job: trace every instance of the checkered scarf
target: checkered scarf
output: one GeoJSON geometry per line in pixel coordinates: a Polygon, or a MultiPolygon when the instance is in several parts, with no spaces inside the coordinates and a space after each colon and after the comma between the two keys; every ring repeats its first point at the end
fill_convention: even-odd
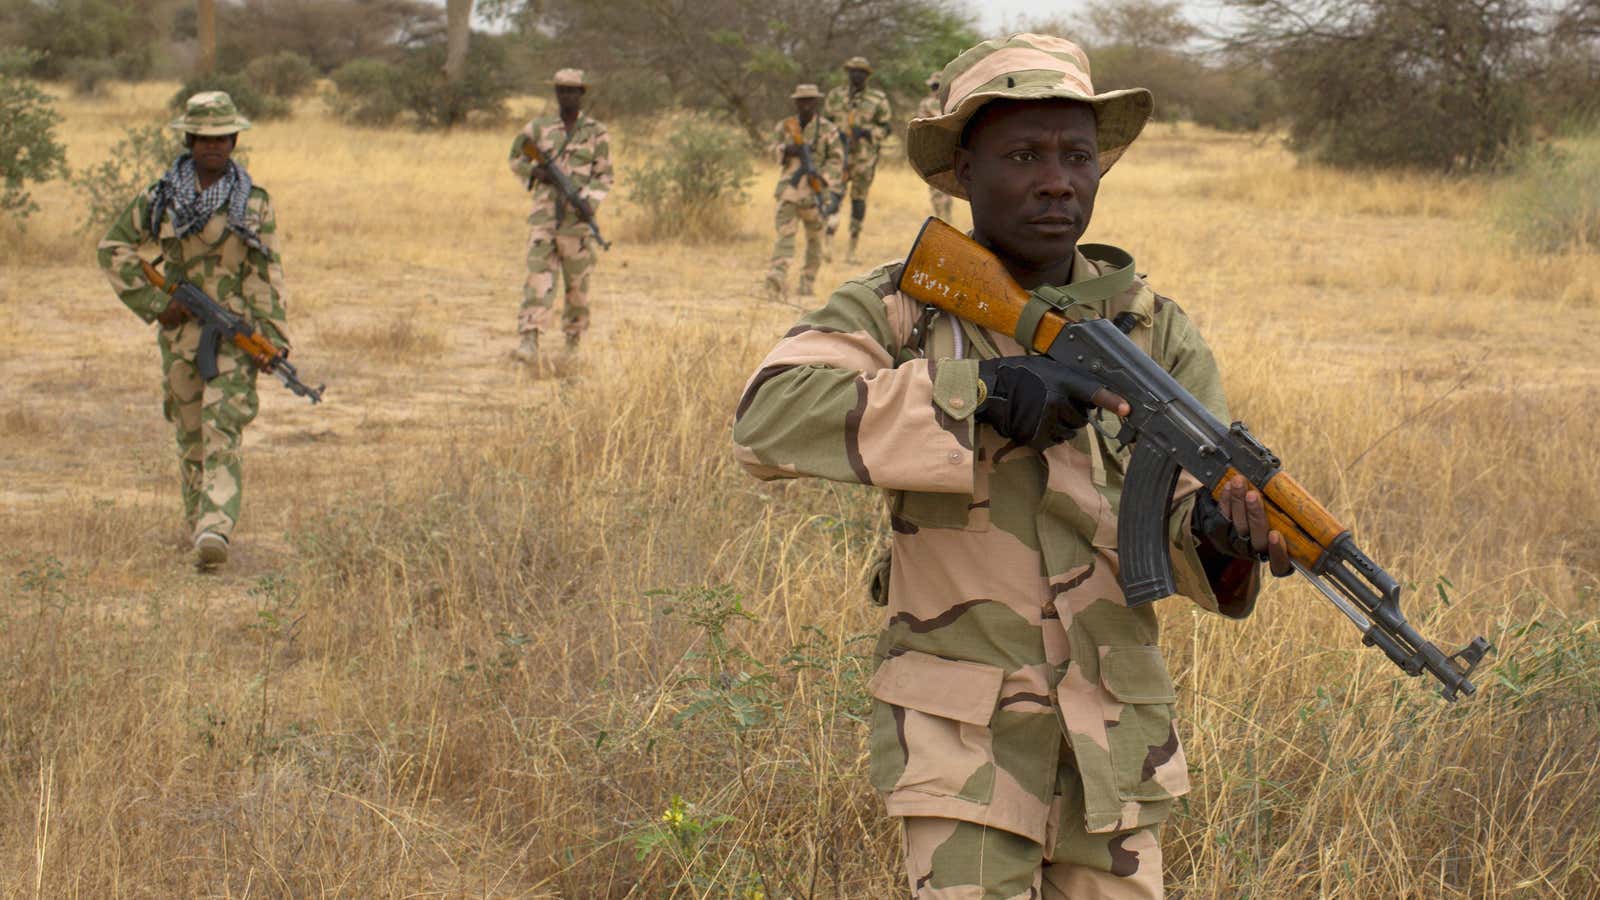
{"type": "Polygon", "coordinates": [[[259,235],[245,224],[246,205],[253,183],[244,168],[230,159],[223,176],[203,191],[199,188],[192,154],[186,153],[179,157],[158,183],[149,211],[148,231],[156,235],[163,218],[170,212],[176,237],[184,238],[201,230],[217,211],[226,209],[229,228],[250,246],[260,251],[263,247],[259,235]]]}

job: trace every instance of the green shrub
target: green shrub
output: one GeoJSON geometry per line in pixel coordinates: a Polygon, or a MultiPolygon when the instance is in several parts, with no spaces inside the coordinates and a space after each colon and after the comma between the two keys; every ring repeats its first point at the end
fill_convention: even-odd
{"type": "Polygon", "coordinates": [[[404,110],[399,84],[401,75],[394,65],[378,59],[364,58],[351,61],[338,68],[331,77],[336,89],[327,99],[336,116],[347,122],[365,125],[385,125],[394,121],[404,110]]]}
{"type": "Polygon", "coordinates": [[[1517,163],[1512,174],[1502,181],[1496,195],[1497,219],[1503,227],[1533,247],[1550,252],[1600,249],[1600,132],[1567,143],[1559,149],[1547,145],[1525,153],[1517,163]]]}
{"type": "Polygon", "coordinates": [[[73,179],[73,185],[84,195],[88,208],[82,229],[89,232],[106,229],[139,192],[160,176],[176,157],[186,151],[177,133],[164,125],[153,124],[125,130],[124,137],[111,147],[108,158],[95,167],[84,171],[73,179]]]}
{"type": "Polygon", "coordinates": [[[245,76],[255,87],[271,96],[285,100],[292,100],[306,93],[313,85],[317,77],[317,71],[306,58],[292,51],[285,50],[252,60],[244,69],[245,76]]]}
{"type": "Polygon", "coordinates": [[[172,98],[171,104],[175,110],[182,111],[189,97],[204,91],[223,91],[228,93],[242,114],[249,119],[261,121],[286,117],[292,112],[292,106],[287,100],[258,91],[249,77],[239,74],[219,74],[196,76],[187,81],[172,98]]]}
{"type": "Polygon", "coordinates": [[[0,52],[0,182],[0,212],[10,216],[20,223],[40,207],[32,199],[28,189],[29,183],[42,183],[56,177],[66,177],[65,148],[55,140],[54,127],[62,118],[53,108],[51,98],[23,74],[37,62],[38,54],[28,51],[4,50],[0,52]]]}
{"type": "Polygon", "coordinates": [[[445,47],[441,43],[409,50],[400,67],[400,95],[408,108],[416,115],[419,126],[426,128],[445,128],[464,123],[475,113],[498,119],[504,116],[504,101],[511,91],[511,80],[506,70],[506,55],[503,42],[484,35],[474,34],[470,40],[465,70],[461,80],[453,84],[446,81],[444,73],[445,47]]]}
{"type": "Polygon", "coordinates": [[[653,151],[632,178],[630,197],[646,213],[643,238],[650,239],[668,235],[693,240],[723,239],[737,233],[737,210],[745,198],[745,185],[753,171],[749,146],[741,130],[706,114],[684,114],[667,123],[667,133],[652,142],[653,151]]]}

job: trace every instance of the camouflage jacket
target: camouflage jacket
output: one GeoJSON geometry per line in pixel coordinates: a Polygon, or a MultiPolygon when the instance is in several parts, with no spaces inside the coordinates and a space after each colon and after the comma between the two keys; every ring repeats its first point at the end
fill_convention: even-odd
{"type": "MultiPolygon", "coordinates": [[[[558,115],[548,115],[530,121],[513,141],[510,150],[509,164],[520,185],[526,186],[533,165],[520,151],[522,136],[532,137],[540,151],[548,157],[552,155],[558,167],[569,176],[581,197],[596,213],[612,187],[613,177],[608,131],[605,126],[587,114],[580,112],[570,137],[558,115]]],[[[531,189],[532,209],[527,221],[532,227],[580,233],[588,230],[568,208],[553,184],[535,180],[531,189]]]]}
{"type": "Polygon", "coordinates": [[[871,87],[864,88],[860,93],[852,94],[847,84],[830,90],[824,102],[822,114],[840,128],[848,150],[847,168],[876,166],[881,144],[891,133],[891,113],[888,98],[882,91],[871,87]],[[860,140],[853,132],[854,128],[865,128],[872,134],[869,140],[860,140]]]}
{"type": "MultiPolygon", "coordinates": [[[[838,127],[818,114],[801,132],[808,146],[813,167],[824,179],[829,190],[838,191],[843,189],[843,148],[838,127]]],[[[815,202],[814,195],[805,178],[796,178],[801,164],[798,156],[785,160],[783,156],[784,147],[791,142],[785,126],[794,116],[776,123],[767,151],[783,167],[774,192],[775,198],[781,202],[815,202]]]]}
{"type": "MultiPolygon", "coordinates": [[[[893,816],[932,816],[977,822],[1045,842],[1063,733],[1084,785],[1087,830],[1106,833],[1160,821],[1189,786],[1187,765],[1174,722],[1175,689],[1157,642],[1157,617],[1152,605],[1128,609],[1117,584],[1117,509],[1129,454],[1089,429],[1042,454],[1012,443],[973,418],[978,401],[977,358],[1022,353],[1016,341],[961,321],[959,344],[949,317],[938,315],[921,354],[908,345],[923,308],[894,290],[900,267],[889,265],[838,289],[823,308],[804,317],[772,350],[748,383],[735,414],[736,459],[760,479],[812,476],[879,486],[886,491],[893,534],[887,616],[872,680],[871,776],[893,816]]],[[[1225,421],[1225,403],[1213,356],[1183,311],[1135,279],[1132,287],[1107,299],[1074,305],[1072,316],[1091,317],[1131,312],[1138,320],[1132,338],[1225,421]]],[[[1209,582],[1189,527],[1195,481],[1186,475],[1174,502],[1168,528],[1179,590],[1206,609],[1241,618],[1252,608],[1259,581],[1253,562],[1223,568],[1216,586],[1209,582]]],[[[1107,275],[1111,267],[1078,254],[1074,282],[1107,275]]]]}
{"type": "MultiPolygon", "coordinates": [[[[153,322],[169,303],[171,297],[148,283],[140,269],[138,249],[147,243],[158,242],[165,279],[184,278],[235,312],[244,314],[279,346],[289,346],[285,331],[286,307],[281,259],[277,249],[276,218],[267,191],[253,185],[246,204],[245,224],[259,236],[263,249],[248,246],[242,238],[228,230],[226,210],[218,210],[201,230],[181,239],[176,237],[170,215],[162,217],[158,236],[148,232],[149,208],[157,186],[153,183],[124,210],[97,246],[97,260],[121,300],[145,322],[153,322]]],[[[198,326],[191,319],[176,330],[174,344],[180,346],[198,345],[198,326]],[[194,329],[193,342],[185,330],[194,329]]]]}

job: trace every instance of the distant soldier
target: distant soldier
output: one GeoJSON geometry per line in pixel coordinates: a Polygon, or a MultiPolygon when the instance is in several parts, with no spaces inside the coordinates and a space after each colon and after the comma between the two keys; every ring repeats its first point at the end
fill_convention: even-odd
{"type": "MultiPolygon", "coordinates": [[[[942,115],[942,107],[939,99],[940,73],[936,71],[930,75],[926,82],[930,92],[919,104],[917,118],[933,118],[942,115]]],[[[930,185],[929,192],[933,215],[947,222],[951,220],[953,207],[953,197],[936,187],[930,185]]]]}
{"type": "MultiPolygon", "coordinates": [[[[888,98],[882,91],[865,86],[873,70],[864,57],[856,55],[843,64],[850,83],[830,91],[825,101],[823,114],[842,130],[847,150],[845,177],[848,182],[850,198],[850,241],[847,260],[855,263],[857,247],[867,205],[867,197],[873,180],[882,142],[891,132],[891,113],[888,98]]],[[[837,210],[828,218],[827,233],[829,242],[836,231],[841,211],[837,210]]]]}
{"type": "Polygon", "coordinates": [[[220,342],[217,354],[218,375],[208,383],[200,377],[195,362],[202,330],[178,302],[145,280],[138,250],[148,243],[158,243],[165,280],[186,279],[235,313],[245,316],[264,336],[285,350],[290,346],[284,331],[286,312],[280,256],[276,248],[276,219],[268,195],[232,157],[238,133],[251,127],[227,93],[211,91],[189,97],[184,114],[169,126],[183,134],[188,151],[179,157],[162,178],[136,196],[98,245],[98,261],[121,300],[147,323],[156,322],[164,377],[164,414],[176,427],[183,504],[199,564],[208,568],[225,562],[241,501],[241,430],[257,415],[256,369],[232,342],[220,342]]]}
{"type": "Polygon", "coordinates": [[[774,129],[769,151],[783,167],[775,190],[777,239],[765,284],[769,299],[781,299],[784,295],[788,265],[795,251],[795,236],[802,221],[806,231],[806,251],[803,271],[798,284],[798,295],[810,296],[822,260],[823,220],[826,209],[842,188],[844,152],[839,130],[832,122],[816,115],[823,95],[815,84],[799,84],[791,95],[796,115],[780,121],[774,129]]]}
{"type": "Polygon", "coordinates": [[[591,211],[597,211],[612,186],[613,176],[606,126],[580,111],[586,87],[582,70],[569,68],[557,71],[552,79],[559,115],[538,117],[525,126],[510,146],[510,167],[520,183],[530,188],[533,200],[526,257],[527,273],[517,324],[522,339],[513,356],[527,364],[537,363],[539,334],[549,328],[554,307],[558,267],[565,280],[565,305],[562,323],[568,352],[576,349],[589,323],[588,282],[596,261],[595,236],[557,190],[544,165],[535,164],[522,151],[524,138],[531,140],[542,158],[566,173],[591,211]]]}

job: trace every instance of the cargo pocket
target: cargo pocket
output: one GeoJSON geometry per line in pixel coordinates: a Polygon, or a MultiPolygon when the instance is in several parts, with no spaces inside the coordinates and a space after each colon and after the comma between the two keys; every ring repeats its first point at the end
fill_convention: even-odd
{"type": "Polygon", "coordinates": [[[992,796],[994,781],[994,752],[990,723],[998,703],[1004,672],[998,667],[969,661],[949,660],[917,651],[902,651],[885,659],[869,682],[867,691],[874,698],[870,774],[874,788],[889,794],[907,791],[986,804],[992,796]]]}
{"type": "Polygon", "coordinates": [[[1111,761],[1120,798],[1125,801],[1158,801],[1171,799],[1189,791],[1186,761],[1175,728],[1173,706],[1177,697],[1162,654],[1156,646],[1123,646],[1100,648],[1100,681],[1113,699],[1105,712],[1111,761]]]}

